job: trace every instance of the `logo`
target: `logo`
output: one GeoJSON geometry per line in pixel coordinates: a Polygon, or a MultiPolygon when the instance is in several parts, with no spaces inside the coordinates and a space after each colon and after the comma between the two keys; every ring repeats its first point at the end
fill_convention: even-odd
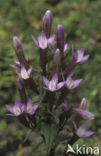
{"type": "Polygon", "coordinates": [[[83,154],[81,155],[86,154],[94,154],[99,155],[100,151],[99,147],[88,147],[84,145],[81,147],[80,148],[78,144],[76,144],[75,151],[69,143],[67,149],[66,154],[70,152],[76,154],[83,154]]]}

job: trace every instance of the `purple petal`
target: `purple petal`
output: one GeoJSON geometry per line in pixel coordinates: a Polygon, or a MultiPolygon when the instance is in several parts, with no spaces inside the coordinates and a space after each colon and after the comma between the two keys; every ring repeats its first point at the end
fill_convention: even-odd
{"type": "Polygon", "coordinates": [[[42,49],[46,49],[48,45],[48,42],[45,34],[43,30],[38,40],[39,42],[39,47],[42,49]]]}
{"type": "Polygon", "coordinates": [[[32,67],[31,66],[28,70],[28,75],[30,76],[32,71],[32,67]]]}
{"type": "Polygon", "coordinates": [[[84,56],[81,62],[80,61],[81,64],[85,62],[89,59],[90,55],[89,54],[85,56],[84,56]]]}
{"type": "Polygon", "coordinates": [[[63,87],[65,83],[66,82],[61,82],[57,84],[57,89],[59,89],[63,87]]]}
{"type": "Polygon", "coordinates": [[[39,44],[37,40],[35,39],[33,35],[32,34],[32,38],[34,42],[35,46],[39,48],[39,44]]]}
{"type": "Polygon", "coordinates": [[[67,50],[68,46],[68,44],[66,42],[64,45],[64,52],[67,50]]]}
{"type": "Polygon", "coordinates": [[[85,119],[89,120],[93,120],[94,118],[94,114],[91,113],[85,110],[78,108],[74,108],[73,111],[75,112],[85,119]]]}
{"type": "Polygon", "coordinates": [[[83,48],[79,50],[75,53],[73,55],[74,58],[77,63],[80,63],[83,58],[84,53],[84,49],[83,48]]]}
{"type": "Polygon", "coordinates": [[[21,103],[17,100],[15,100],[14,106],[21,108],[21,103]]]}
{"type": "Polygon", "coordinates": [[[49,80],[45,77],[43,77],[44,84],[48,87],[49,85],[49,80]]]}
{"type": "Polygon", "coordinates": [[[78,129],[76,124],[73,120],[73,126],[75,131],[77,131],[77,129],[78,129]]]}
{"type": "Polygon", "coordinates": [[[21,66],[21,71],[25,72],[26,71],[27,71],[25,67],[22,65],[21,66]]]}
{"type": "Polygon", "coordinates": [[[79,80],[75,80],[73,84],[72,88],[74,88],[78,87],[81,82],[83,79],[77,79],[79,80]]]}
{"type": "Polygon", "coordinates": [[[22,77],[20,73],[16,71],[18,78],[21,79],[22,77]]]}
{"type": "Polygon", "coordinates": [[[52,45],[53,40],[54,42],[55,35],[52,35],[48,40],[48,47],[51,43],[52,45]]]}
{"type": "Polygon", "coordinates": [[[12,114],[13,112],[13,107],[9,105],[6,105],[6,107],[12,114]]]}
{"type": "Polygon", "coordinates": [[[26,111],[26,106],[23,104],[22,103],[21,110],[22,113],[26,111]]]}
{"type": "Polygon", "coordinates": [[[58,75],[56,74],[52,77],[52,81],[54,81],[57,85],[58,81],[58,75]]]}
{"type": "Polygon", "coordinates": [[[94,134],[94,132],[92,131],[86,131],[86,132],[82,137],[82,138],[86,138],[94,134]]]}
{"type": "Polygon", "coordinates": [[[84,124],[77,129],[76,134],[77,135],[80,137],[82,137],[86,132],[86,125],[87,127],[86,123],[84,124]]]}
{"type": "Polygon", "coordinates": [[[74,74],[72,73],[70,73],[67,77],[66,81],[70,79],[74,74]]]}
{"type": "Polygon", "coordinates": [[[40,104],[36,104],[33,106],[33,110],[36,111],[38,109],[39,105],[40,104]]]}
{"type": "Polygon", "coordinates": [[[30,99],[28,99],[27,104],[28,105],[32,107],[32,100],[30,99]]]}

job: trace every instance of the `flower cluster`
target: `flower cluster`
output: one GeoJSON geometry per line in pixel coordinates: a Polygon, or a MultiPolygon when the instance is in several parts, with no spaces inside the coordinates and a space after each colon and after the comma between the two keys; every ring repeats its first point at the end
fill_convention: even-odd
{"type": "MultiPolygon", "coordinates": [[[[16,37],[13,38],[13,44],[18,60],[14,61],[15,65],[10,65],[15,69],[18,78],[17,83],[19,94],[22,102],[16,100],[14,106],[6,105],[7,108],[10,113],[7,115],[18,117],[19,121],[27,127],[32,129],[38,126],[39,123],[44,123],[40,126],[42,130],[44,125],[52,125],[53,128],[55,124],[58,129],[56,132],[58,138],[58,134],[64,129],[64,126],[68,125],[68,120],[70,120],[73,126],[73,136],[69,142],[71,145],[80,138],[85,138],[92,135],[94,133],[91,131],[86,131],[86,125],[84,124],[78,128],[77,128],[82,120],[83,119],[90,120],[94,120],[94,115],[87,110],[88,104],[87,100],[84,97],[81,101],[80,105],[77,108],[67,102],[68,100],[68,93],[71,93],[71,90],[73,90],[79,86],[83,79],[78,77],[75,81],[73,71],[78,65],[82,64],[88,60],[90,54],[84,55],[84,49],[77,50],[77,52],[74,52],[74,48],[72,44],[72,58],[68,64],[64,64],[64,60],[66,60],[68,45],[65,41],[64,34],[64,29],[62,25],[57,25],[56,35],[50,36],[52,28],[52,13],[49,9],[45,14],[43,18],[43,28],[41,34],[37,41],[33,34],[32,37],[34,44],[39,50],[40,54],[40,63],[41,71],[34,70],[36,69],[30,65],[29,59],[25,57],[22,46],[22,44],[18,38],[16,37]],[[34,96],[38,96],[37,104],[31,104],[33,103],[29,94],[25,94],[27,89],[31,89],[34,93],[34,96]],[[34,75],[36,75],[37,79],[34,79],[34,75]],[[50,55],[49,52],[47,52],[50,51],[50,55]],[[52,60],[49,59],[52,58],[52,60]]],[[[44,137],[46,135],[43,133],[44,137]]]]}

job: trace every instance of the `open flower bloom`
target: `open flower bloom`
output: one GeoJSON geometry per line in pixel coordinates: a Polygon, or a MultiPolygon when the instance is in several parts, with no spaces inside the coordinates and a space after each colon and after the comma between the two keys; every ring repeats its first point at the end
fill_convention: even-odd
{"type": "Polygon", "coordinates": [[[25,105],[21,103],[16,100],[14,106],[6,105],[6,106],[10,113],[7,115],[14,116],[20,116],[23,112],[24,114],[25,109],[25,105]]]}
{"type": "Polygon", "coordinates": [[[87,131],[86,129],[87,125],[85,124],[81,125],[78,129],[76,124],[77,123],[73,122],[74,132],[79,138],[86,138],[94,134],[94,132],[92,131],[87,131]]]}
{"type": "Polygon", "coordinates": [[[26,109],[26,113],[31,114],[29,115],[34,115],[39,106],[39,104],[32,105],[32,103],[31,99],[28,99],[26,109]]]}
{"type": "MultiPolygon", "coordinates": [[[[87,61],[90,55],[89,54],[84,56],[84,49],[83,48],[79,50],[75,53],[73,52],[73,59],[75,63],[80,64],[81,64],[87,61]]],[[[73,47],[72,46],[72,51],[73,51],[73,47]]]]}
{"type": "Polygon", "coordinates": [[[67,89],[71,90],[79,86],[79,85],[83,79],[79,79],[75,80],[72,79],[73,73],[71,73],[67,78],[65,82],[65,84],[67,88],[67,89]]]}
{"type": "Polygon", "coordinates": [[[32,67],[30,67],[27,71],[26,69],[22,64],[21,67],[21,72],[20,73],[17,71],[18,78],[20,79],[24,79],[25,80],[29,79],[32,71],[32,67]]]}
{"type": "Polygon", "coordinates": [[[51,45],[54,40],[55,36],[56,35],[51,36],[48,40],[44,32],[43,30],[39,38],[38,37],[38,41],[35,39],[33,35],[32,34],[32,38],[34,42],[36,47],[43,49],[45,49],[50,46],[50,43],[51,45]]]}
{"type": "Polygon", "coordinates": [[[64,86],[65,82],[59,82],[58,84],[58,76],[59,75],[55,74],[50,81],[45,77],[43,77],[43,81],[46,86],[45,88],[44,86],[45,89],[50,91],[53,92],[57,91],[58,90],[64,86]]]}

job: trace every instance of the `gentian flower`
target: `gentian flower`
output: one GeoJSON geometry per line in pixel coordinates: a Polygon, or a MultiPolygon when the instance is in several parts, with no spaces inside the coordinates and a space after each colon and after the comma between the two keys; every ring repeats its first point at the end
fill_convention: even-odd
{"type": "Polygon", "coordinates": [[[32,103],[31,99],[28,99],[26,109],[26,113],[31,114],[29,115],[34,115],[39,106],[39,104],[32,105],[32,103]]]}
{"type": "Polygon", "coordinates": [[[50,45],[50,43],[51,45],[54,40],[55,36],[56,35],[51,36],[48,40],[47,38],[44,31],[42,31],[42,32],[38,40],[38,41],[35,39],[33,35],[32,34],[32,38],[35,44],[35,46],[39,48],[45,50],[43,49],[47,49],[50,45]]]}
{"type": "Polygon", "coordinates": [[[24,79],[25,80],[29,79],[32,71],[32,67],[31,67],[27,70],[22,64],[21,66],[21,70],[20,74],[17,70],[17,74],[19,79],[24,79]]]}
{"type": "Polygon", "coordinates": [[[71,90],[79,86],[79,85],[83,79],[79,79],[75,80],[72,79],[73,73],[71,73],[67,78],[65,82],[65,87],[66,85],[67,89],[71,90]]]}
{"type": "Polygon", "coordinates": [[[90,55],[89,54],[84,56],[84,48],[83,48],[79,50],[75,53],[73,51],[73,59],[75,63],[80,64],[81,64],[87,61],[90,55]]]}
{"type": "Polygon", "coordinates": [[[25,109],[25,105],[16,100],[14,106],[6,105],[6,106],[10,113],[7,115],[14,116],[19,116],[24,113],[25,109]]]}
{"type": "Polygon", "coordinates": [[[77,113],[79,115],[83,118],[89,120],[93,120],[94,118],[94,114],[93,114],[90,112],[86,111],[86,109],[88,105],[88,103],[84,97],[81,101],[79,108],[73,108],[73,112],[77,113]]]}
{"type": "Polygon", "coordinates": [[[77,113],[79,115],[85,119],[89,120],[93,120],[94,118],[94,114],[92,114],[92,113],[80,108],[73,108],[73,112],[77,113]]]}
{"type": "Polygon", "coordinates": [[[45,88],[44,86],[45,89],[51,91],[51,92],[55,92],[64,86],[65,82],[62,82],[58,83],[58,78],[57,74],[55,74],[50,81],[45,77],[43,77],[43,81],[46,86],[45,88]]]}
{"type": "Polygon", "coordinates": [[[86,129],[87,125],[85,124],[84,124],[78,128],[77,127],[76,123],[74,121],[73,123],[74,131],[75,135],[76,135],[80,138],[86,138],[94,134],[94,132],[92,131],[87,131],[86,129]]]}

